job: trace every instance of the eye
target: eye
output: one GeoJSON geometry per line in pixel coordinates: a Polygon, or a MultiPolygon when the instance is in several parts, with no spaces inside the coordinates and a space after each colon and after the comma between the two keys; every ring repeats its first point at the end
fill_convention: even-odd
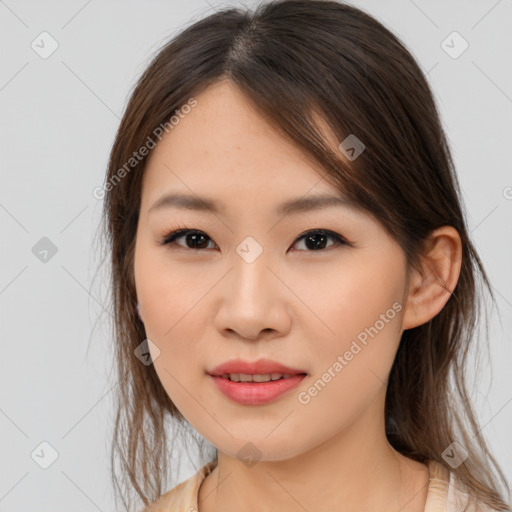
{"type": "Polygon", "coordinates": [[[350,245],[342,236],[334,232],[328,230],[318,229],[316,230],[312,230],[300,236],[297,240],[297,242],[304,241],[306,247],[315,251],[325,249],[325,241],[330,239],[335,241],[334,242],[330,247],[338,245],[350,245]]]}
{"type": "MultiPolygon", "coordinates": [[[[212,239],[205,233],[201,231],[187,228],[181,228],[168,233],[163,240],[159,242],[159,245],[168,245],[175,244],[186,249],[193,249],[198,250],[208,248],[209,241],[215,245],[212,239]],[[185,241],[185,245],[176,242],[183,238],[185,241]]],[[[317,229],[309,231],[298,237],[295,243],[304,241],[306,248],[311,249],[305,252],[310,252],[322,250],[326,249],[326,241],[330,239],[335,242],[327,247],[346,245],[352,245],[340,235],[332,231],[321,229],[317,229]]]]}
{"type": "MultiPolygon", "coordinates": [[[[180,228],[180,229],[173,231],[166,236],[160,243],[160,245],[169,245],[174,243],[178,240],[184,238],[186,244],[190,243],[192,247],[185,246],[185,248],[194,249],[200,249],[205,248],[205,245],[207,245],[207,240],[212,240],[204,232],[197,230],[190,229],[184,228],[180,228]]],[[[181,246],[183,244],[176,244],[181,246]]]]}

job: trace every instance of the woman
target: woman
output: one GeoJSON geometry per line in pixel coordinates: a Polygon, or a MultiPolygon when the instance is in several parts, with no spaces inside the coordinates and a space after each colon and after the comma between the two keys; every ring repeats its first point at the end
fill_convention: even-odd
{"type": "MultiPolygon", "coordinates": [[[[234,511],[249,506],[264,510],[383,510],[413,512],[456,510],[506,510],[508,505],[490,465],[508,486],[480,431],[466,389],[464,367],[478,316],[477,277],[490,289],[482,264],[469,237],[454,166],[432,94],[418,65],[399,40],[378,21],[357,8],[333,1],[287,0],[263,4],[253,12],[229,8],[206,17],[181,32],[157,54],[134,89],[113,145],[105,187],[105,224],[111,260],[119,393],[112,456],[118,455],[127,487],[134,488],[148,510],[234,511]],[[167,427],[172,424],[198,433],[215,447],[217,453],[188,480],[163,493],[170,458],[167,427]]],[[[127,511],[132,502],[123,496],[127,511]]]]}

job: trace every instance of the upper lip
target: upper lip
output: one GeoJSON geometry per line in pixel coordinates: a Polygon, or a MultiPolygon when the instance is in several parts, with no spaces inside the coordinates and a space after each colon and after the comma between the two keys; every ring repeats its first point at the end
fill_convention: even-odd
{"type": "Polygon", "coordinates": [[[305,370],[292,368],[278,362],[268,359],[262,359],[252,362],[239,359],[234,359],[225,362],[219,365],[209,372],[209,375],[215,376],[213,375],[221,376],[225,374],[239,373],[252,375],[257,374],[263,375],[273,373],[279,373],[284,375],[288,374],[292,375],[296,374],[307,373],[305,370]]]}

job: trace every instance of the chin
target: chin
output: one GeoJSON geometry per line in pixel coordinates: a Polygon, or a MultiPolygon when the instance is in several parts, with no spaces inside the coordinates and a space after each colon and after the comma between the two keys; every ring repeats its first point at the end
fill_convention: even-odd
{"type": "Polygon", "coordinates": [[[219,451],[223,453],[229,457],[238,459],[249,467],[258,462],[285,461],[293,458],[299,455],[303,452],[303,447],[299,445],[290,445],[276,439],[270,440],[263,435],[262,437],[255,435],[254,437],[243,439],[231,439],[228,446],[215,445],[219,451]]]}

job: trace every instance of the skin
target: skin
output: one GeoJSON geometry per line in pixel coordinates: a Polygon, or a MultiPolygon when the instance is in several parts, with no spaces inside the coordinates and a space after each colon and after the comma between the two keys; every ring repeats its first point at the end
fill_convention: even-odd
{"type": "MultiPolygon", "coordinates": [[[[392,448],[385,437],[384,406],[387,380],[403,331],[427,322],[443,308],[456,284],[460,271],[461,245],[457,230],[447,225],[433,232],[431,249],[424,256],[421,272],[407,268],[404,251],[369,213],[343,206],[279,217],[274,211],[283,200],[324,193],[340,194],[303,153],[273,129],[234,85],[223,80],[196,97],[198,103],[150,153],[144,176],[134,264],[137,298],[148,338],[160,349],[159,356],[153,351],[155,369],[168,395],[194,428],[218,449],[218,465],[199,488],[199,512],[234,512],[255,503],[259,511],[383,511],[419,512],[424,510],[428,484],[428,467],[404,457],[392,448]],[[234,403],[218,391],[207,372],[226,360],[239,357],[250,361],[265,357],[308,371],[308,375],[298,387],[270,404],[251,406],[234,403]],[[374,323],[396,303],[403,306],[330,382],[306,404],[298,402],[298,394],[308,390],[350,347],[356,336],[374,323]],[[166,191],[189,193],[225,203],[226,210],[220,214],[173,208],[148,211],[166,191]],[[329,229],[352,243],[338,246],[332,238],[325,238],[325,248],[314,251],[300,236],[311,229],[329,229]],[[207,236],[200,250],[183,236],[171,246],[157,244],[171,231],[183,226],[204,232],[207,236]],[[262,246],[262,254],[250,265],[236,253],[236,247],[249,235],[262,246]],[[248,466],[236,455],[250,440],[262,454],[256,464],[248,466]]],[[[339,143],[324,123],[325,135],[335,148],[339,143]]]]}

